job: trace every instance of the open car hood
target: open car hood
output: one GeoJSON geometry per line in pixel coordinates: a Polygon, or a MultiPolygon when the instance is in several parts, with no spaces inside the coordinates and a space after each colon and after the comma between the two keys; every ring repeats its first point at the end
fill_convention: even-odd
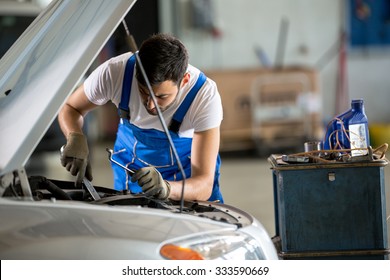
{"type": "Polygon", "coordinates": [[[109,1],[101,0],[54,0],[36,19],[3,57],[0,62],[0,176],[13,171],[23,169],[28,159],[53,121],[62,105],[78,83],[108,39],[137,0],[113,0],[109,1]]]}

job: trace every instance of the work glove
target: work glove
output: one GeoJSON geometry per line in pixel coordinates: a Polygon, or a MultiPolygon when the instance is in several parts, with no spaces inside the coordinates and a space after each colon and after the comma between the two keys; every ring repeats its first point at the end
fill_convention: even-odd
{"type": "Polygon", "coordinates": [[[164,200],[168,198],[170,193],[171,187],[167,181],[163,179],[161,174],[156,168],[152,167],[145,167],[141,168],[134,173],[131,178],[131,181],[134,182],[138,181],[138,183],[142,188],[143,191],[146,196],[152,196],[158,199],[164,200]]]}
{"type": "Polygon", "coordinates": [[[91,167],[88,160],[89,151],[86,137],[82,133],[71,132],[68,136],[66,145],[61,148],[61,155],[60,157],[62,166],[63,166],[74,176],[78,175],[79,178],[84,178],[84,175],[90,182],[93,179],[92,174],[91,167]],[[77,174],[80,172],[85,172],[85,174],[77,174]]]}

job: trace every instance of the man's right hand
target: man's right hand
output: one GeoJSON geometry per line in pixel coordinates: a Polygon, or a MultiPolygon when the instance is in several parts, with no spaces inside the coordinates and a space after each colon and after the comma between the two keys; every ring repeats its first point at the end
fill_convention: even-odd
{"type": "Polygon", "coordinates": [[[78,177],[83,178],[85,176],[88,180],[92,181],[92,174],[90,165],[88,161],[89,150],[86,137],[82,133],[71,132],[68,136],[66,145],[61,148],[61,163],[74,177],[81,171],[85,170],[85,174],[80,174],[78,177]],[[87,166],[84,170],[84,166],[87,162],[87,166]]]}

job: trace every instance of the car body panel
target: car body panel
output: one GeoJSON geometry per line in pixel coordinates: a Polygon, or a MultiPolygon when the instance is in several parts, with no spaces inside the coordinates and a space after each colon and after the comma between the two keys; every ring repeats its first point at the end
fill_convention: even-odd
{"type": "Polygon", "coordinates": [[[199,233],[204,234],[211,231],[236,230],[237,226],[208,219],[202,219],[189,215],[182,215],[178,218],[180,214],[162,210],[130,206],[126,207],[116,207],[57,201],[30,202],[26,201],[11,201],[7,199],[1,199],[0,210],[0,219],[2,223],[0,230],[0,255],[1,259],[103,259],[120,259],[125,258],[148,259],[152,256],[159,256],[158,249],[162,241],[199,233]]]}
{"type": "Polygon", "coordinates": [[[51,2],[22,35],[0,61],[0,130],[2,134],[0,141],[0,175],[23,167],[53,120],[67,97],[73,90],[107,40],[135,2],[131,0],[114,0],[110,1],[100,0],[65,0],[51,2]],[[4,94],[10,90],[9,95],[4,94]]]}

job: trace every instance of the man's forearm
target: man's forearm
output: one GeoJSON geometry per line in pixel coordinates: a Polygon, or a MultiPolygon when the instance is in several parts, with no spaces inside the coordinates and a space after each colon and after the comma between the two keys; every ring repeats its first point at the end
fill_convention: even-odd
{"type": "MultiPolygon", "coordinates": [[[[199,176],[195,177],[192,177],[185,180],[184,198],[187,200],[196,200],[205,201],[211,196],[213,184],[213,178],[210,179],[205,176],[199,176]]],[[[171,188],[170,199],[178,201],[180,200],[182,193],[182,181],[169,181],[171,188]]]]}
{"type": "Polygon", "coordinates": [[[83,117],[79,112],[69,105],[65,104],[61,110],[58,117],[59,124],[62,131],[66,138],[71,132],[83,133],[82,129],[84,121],[83,117]]]}

